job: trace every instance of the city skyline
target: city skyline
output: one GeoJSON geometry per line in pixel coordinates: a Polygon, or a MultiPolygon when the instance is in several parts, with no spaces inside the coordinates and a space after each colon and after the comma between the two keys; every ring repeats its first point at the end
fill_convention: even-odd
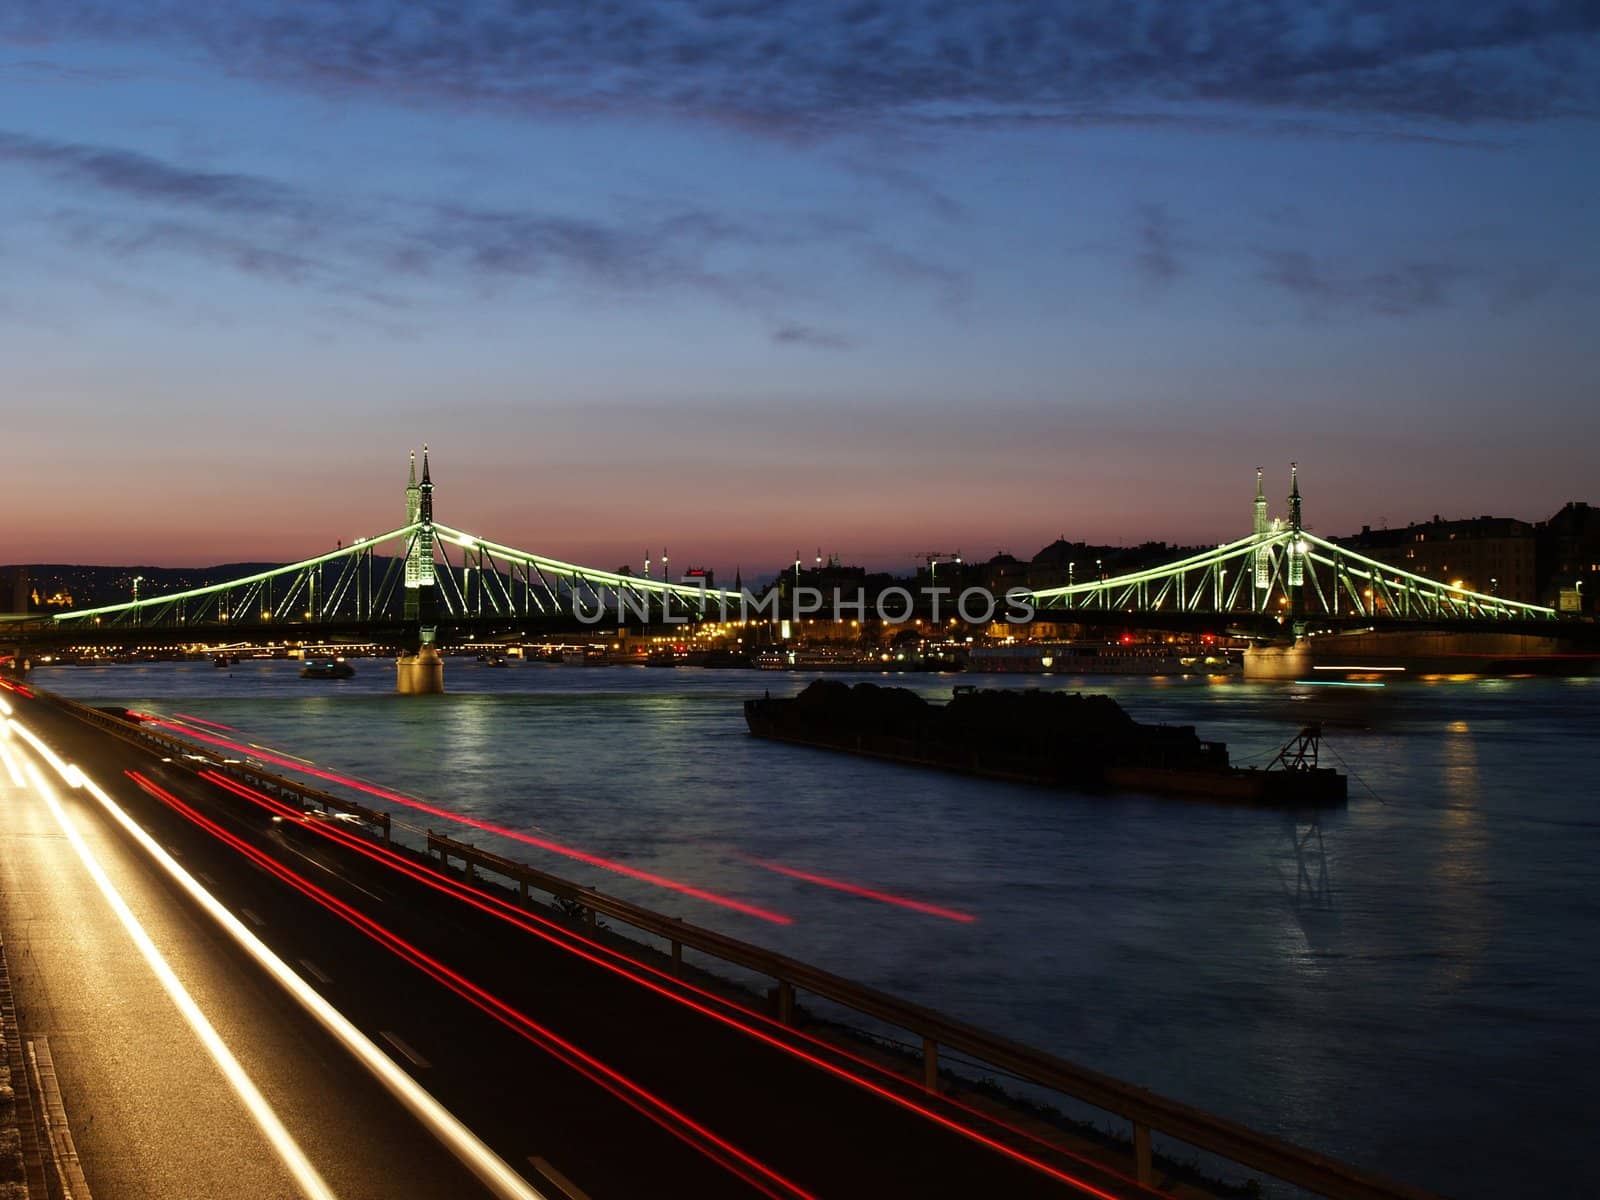
{"type": "Polygon", "coordinates": [[[677,562],[769,570],[797,548],[888,566],[930,549],[1026,556],[1060,534],[1095,542],[1211,543],[1244,533],[1257,463],[1280,510],[1290,458],[1302,462],[1309,523],[1327,534],[1483,512],[1537,521],[1593,492],[1596,273],[1581,250],[1600,239],[1592,205],[1600,105],[1594,18],[1574,9],[1187,6],[1170,12],[1020,4],[1002,12],[907,5],[701,5],[613,12],[559,4],[525,16],[467,3],[451,16],[243,4],[223,12],[23,3],[0,15],[0,208],[8,221],[0,286],[10,493],[29,513],[7,530],[0,560],[198,564],[280,559],[395,526],[406,450],[433,442],[442,507],[455,522],[557,557],[614,565],[666,547],[677,562]]]}
{"type": "MultiPolygon", "coordinates": [[[[997,547],[991,551],[969,551],[953,543],[941,549],[913,550],[901,556],[854,558],[823,540],[811,548],[796,546],[794,553],[805,570],[835,561],[880,572],[912,573],[925,568],[930,557],[979,564],[1008,554],[1024,564],[1049,551],[1058,543],[1084,544],[1093,549],[1134,549],[1167,544],[1174,550],[1203,548],[1236,540],[1248,531],[1233,530],[1218,538],[1183,541],[1153,533],[1148,536],[1102,541],[1065,529],[1029,548],[1015,550],[1002,538],[991,539],[997,547]]],[[[646,547],[632,559],[624,558],[613,564],[600,555],[577,552],[571,560],[602,571],[609,567],[659,578],[670,561],[676,572],[710,570],[727,583],[740,573],[748,583],[764,585],[785,574],[797,560],[787,552],[757,553],[751,559],[722,563],[690,552],[669,556],[670,546],[646,547]]],[[[328,546],[304,547],[288,559],[242,558],[231,560],[159,561],[146,559],[134,560],[77,561],[37,559],[0,563],[0,568],[28,566],[181,570],[288,561],[327,551],[328,546]]],[[[1364,522],[1359,529],[1329,531],[1330,537],[1341,538],[1434,523],[1488,519],[1490,514],[1435,514],[1396,524],[1364,522]]],[[[1276,503],[1269,494],[1266,500],[1266,519],[1274,529],[1288,520],[1291,498],[1276,503]]],[[[404,489],[406,522],[416,519],[413,497],[417,468],[415,452],[410,457],[410,484],[404,489]]],[[[397,524],[335,539],[335,545],[350,544],[386,533],[397,524]]],[[[1534,529],[1547,518],[1508,518],[1534,529]]],[[[480,529],[478,535],[497,540],[494,532],[480,529]]],[[[582,535],[569,535],[568,540],[582,546],[582,535]]],[[[429,452],[425,444],[422,454],[426,472],[429,452]]],[[[1306,521],[1305,528],[1315,531],[1314,522],[1306,521]]],[[[1586,502],[1578,501],[1579,509],[1587,509],[1586,502]]]]}

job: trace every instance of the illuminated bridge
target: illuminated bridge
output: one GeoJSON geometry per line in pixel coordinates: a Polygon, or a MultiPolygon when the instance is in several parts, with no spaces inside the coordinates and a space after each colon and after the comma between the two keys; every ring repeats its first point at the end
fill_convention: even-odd
{"type": "Polygon", "coordinates": [[[438,631],[460,639],[480,630],[566,628],[602,620],[652,622],[692,620],[738,610],[739,594],[702,585],[590,568],[509,547],[433,520],[433,486],[426,447],[419,481],[413,459],[405,525],[304,560],[211,585],[19,622],[9,640],[27,643],[133,644],[164,640],[180,630],[185,641],[210,642],[278,636],[365,637],[380,641],[432,641],[438,631]]]}
{"type": "MultiPolygon", "coordinates": [[[[176,632],[184,643],[218,644],[248,639],[364,640],[392,644],[471,641],[474,637],[628,624],[780,618],[776,595],[761,601],[741,590],[719,590],[697,582],[595,569],[514,548],[436,521],[426,447],[419,481],[413,459],[405,525],[301,561],[203,587],[17,621],[5,639],[10,646],[170,644],[176,632]]],[[[1559,620],[1556,610],[1476,592],[1360,555],[1304,528],[1297,469],[1293,471],[1286,518],[1269,518],[1259,470],[1250,535],[1155,568],[1021,594],[1042,619],[1174,629],[1210,629],[1280,643],[1310,632],[1370,628],[1551,633],[1559,620]]],[[[926,598],[918,596],[911,611],[926,614],[926,598]]]]}
{"type": "Polygon", "coordinates": [[[1123,575],[1029,593],[1041,618],[1070,613],[1086,622],[1109,616],[1124,622],[1131,613],[1142,623],[1170,627],[1225,624],[1240,632],[1270,636],[1274,628],[1297,635],[1309,628],[1334,629],[1364,627],[1513,630],[1548,633],[1559,616],[1555,609],[1505,599],[1409,572],[1357,553],[1308,531],[1304,526],[1297,467],[1292,465],[1287,519],[1271,519],[1258,468],[1253,530],[1248,536],[1165,565],[1123,575]]]}

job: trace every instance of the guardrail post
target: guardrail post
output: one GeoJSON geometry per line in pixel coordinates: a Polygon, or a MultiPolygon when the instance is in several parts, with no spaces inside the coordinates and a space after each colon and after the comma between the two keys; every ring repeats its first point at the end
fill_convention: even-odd
{"type": "Polygon", "coordinates": [[[682,943],[676,940],[671,940],[671,950],[672,972],[675,977],[681,976],[682,966],[682,943]]]}
{"type": "Polygon", "coordinates": [[[924,1075],[924,1088],[931,1093],[938,1093],[938,1046],[936,1040],[924,1036],[923,1041],[924,1075]]]}
{"type": "Polygon", "coordinates": [[[518,879],[519,898],[522,905],[527,906],[529,902],[529,886],[526,878],[518,879]]]}
{"type": "Polygon", "coordinates": [[[1153,1186],[1154,1177],[1150,1135],[1150,1130],[1148,1126],[1139,1122],[1133,1122],[1133,1137],[1136,1177],[1139,1183],[1146,1186],[1153,1186]]]}
{"type": "Polygon", "coordinates": [[[465,882],[470,883],[475,882],[476,876],[474,864],[469,857],[463,856],[463,863],[465,882]]]}
{"type": "Polygon", "coordinates": [[[794,992],[792,984],[784,980],[778,980],[778,1016],[781,1023],[785,1025],[794,1025],[794,992]]]}
{"type": "Polygon", "coordinates": [[[382,821],[383,839],[386,846],[392,844],[391,827],[391,814],[385,811],[382,815],[382,821]]]}

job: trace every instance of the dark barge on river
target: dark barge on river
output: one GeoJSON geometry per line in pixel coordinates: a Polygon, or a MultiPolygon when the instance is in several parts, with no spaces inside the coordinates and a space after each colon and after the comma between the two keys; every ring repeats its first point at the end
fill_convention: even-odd
{"type": "Polygon", "coordinates": [[[1037,690],[995,690],[958,687],[949,703],[935,704],[906,689],[816,680],[795,698],[748,700],[743,706],[749,731],[756,736],[999,779],[1091,791],[1122,790],[1279,807],[1325,807],[1347,801],[1347,777],[1317,763],[1321,727],[1307,726],[1263,769],[1231,766],[1226,744],[1199,740],[1194,727],[1139,724],[1109,696],[1037,690]]]}

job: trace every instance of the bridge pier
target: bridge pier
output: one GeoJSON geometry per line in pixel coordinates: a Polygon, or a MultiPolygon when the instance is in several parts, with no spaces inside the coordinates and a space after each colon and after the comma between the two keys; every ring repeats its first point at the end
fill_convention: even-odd
{"type": "Polygon", "coordinates": [[[1307,677],[1312,663],[1312,651],[1309,639],[1301,637],[1289,645],[1276,644],[1253,645],[1246,648],[1243,655],[1243,673],[1245,678],[1266,679],[1298,679],[1307,677]]]}
{"type": "Polygon", "coordinates": [[[415,654],[402,654],[397,660],[397,694],[404,695],[442,694],[444,690],[444,664],[435,646],[430,643],[423,643],[415,654]]]}

